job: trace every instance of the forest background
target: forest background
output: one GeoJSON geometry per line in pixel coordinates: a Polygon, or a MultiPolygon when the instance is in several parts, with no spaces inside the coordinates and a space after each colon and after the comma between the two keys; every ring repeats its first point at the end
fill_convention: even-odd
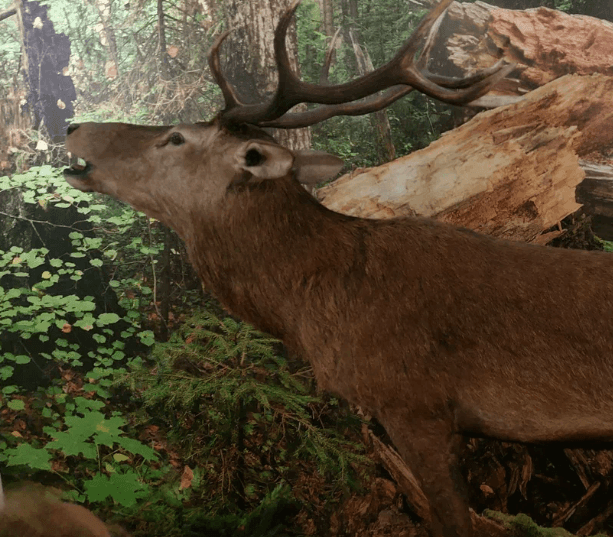
{"type": "MultiPolygon", "coordinates": [[[[349,535],[360,531],[354,519],[378,518],[377,508],[362,512],[360,499],[381,488],[379,507],[390,507],[410,521],[413,513],[363,443],[367,423],[343,402],[317,391],[307,365],[293,360],[278,342],[224,313],[193,273],[180,240],[169,229],[105,197],[81,194],[67,186],[60,172],[67,161],[62,148],[28,112],[20,29],[15,16],[0,21],[0,196],[0,226],[4,240],[0,245],[0,466],[5,482],[29,480],[56,487],[69,497],[122,524],[135,536],[212,535],[349,535]]],[[[289,3],[285,0],[56,0],[46,2],[48,20],[71,40],[71,58],[63,74],[71,77],[77,92],[74,121],[120,121],[145,124],[191,123],[211,119],[223,103],[208,69],[207,52],[214,38],[227,28],[236,28],[222,49],[226,73],[248,100],[257,101],[274,91],[275,71],[270,58],[271,35],[269,30],[289,3]]],[[[303,0],[289,44],[304,80],[318,82],[328,42],[340,26],[340,36],[328,76],[331,83],[343,82],[360,75],[353,42],[379,66],[392,56],[432,3],[427,0],[303,0]]],[[[377,165],[426,146],[458,122],[459,111],[413,92],[386,110],[390,134],[382,138],[372,117],[335,118],[314,127],[279,135],[287,145],[325,150],[344,158],[347,169],[377,165]]],[[[609,0],[492,0],[499,7],[518,9],[542,6],[613,20],[613,9],[609,0]]],[[[11,10],[11,1],[0,1],[0,14],[11,10]]],[[[385,433],[372,423],[368,426],[384,439],[385,433]]]]}

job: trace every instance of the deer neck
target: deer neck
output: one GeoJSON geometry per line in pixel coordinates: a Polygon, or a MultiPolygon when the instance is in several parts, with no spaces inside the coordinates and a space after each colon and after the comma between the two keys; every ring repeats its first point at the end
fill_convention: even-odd
{"type": "Polygon", "coordinates": [[[355,254],[347,225],[356,219],[332,212],[321,205],[295,181],[265,181],[228,191],[222,214],[213,219],[200,217],[198,227],[193,232],[193,240],[187,242],[191,259],[204,283],[230,312],[279,338],[292,339],[292,332],[299,329],[300,319],[307,302],[325,292],[321,287],[324,282],[338,281],[339,271],[350,264],[355,254]]]}

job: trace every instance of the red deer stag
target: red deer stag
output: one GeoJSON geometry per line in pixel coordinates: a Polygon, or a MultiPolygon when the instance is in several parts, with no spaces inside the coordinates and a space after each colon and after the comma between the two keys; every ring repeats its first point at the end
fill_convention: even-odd
{"type": "Polygon", "coordinates": [[[447,102],[464,103],[480,97],[513,67],[497,65],[466,80],[443,78],[427,72],[423,56],[415,58],[419,45],[452,0],[443,0],[424,20],[415,33],[388,64],[352,82],[325,88],[300,81],[289,67],[284,38],[296,4],[282,17],[273,38],[279,73],[278,90],[269,103],[245,105],[220,72],[219,48],[226,34],[219,37],[210,52],[210,67],[225,97],[226,108],[210,123],[161,127],[87,123],[70,126],[66,146],[78,162],[64,172],[69,183],[80,190],[106,193],[173,227],[185,241],[192,261],[203,281],[232,313],[282,339],[290,350],[309,361],[320,386],[368,410],[383,424],[402,456],[416,474],[430,504],[431,532],[434,537],[466,537],[472,534],[471,519],[457,464],[458,450],[465,435],[523,442],[613,440],[613,333],[608,311],[613,303],[613,259],[608,254],[556,249],[501,241],[426,219],[408,217],[382,221],[350,217],[325,209],[298,182],[318,182],[337,172],[341,164],[334,156],[288,150],[276,144],[260,127],[286,128],[309,125],[334,115],[364,113],[379,109],[413,88],[447,102]],[[300,101],[325,105],[302,114],[288,111],[300,101]],[[379,98],[375,92],[388,88],[379,98]]]}
{"type": "Polygon", "coordinates": [[[5,497],[0,480],[0,537],[129,537],[126,533],[118,527],[111,531],[102,521],[82,506],[61,502],[51,494],[45,492],[42,487],[35,485],[24,486],[8,493],[5,497]]]}

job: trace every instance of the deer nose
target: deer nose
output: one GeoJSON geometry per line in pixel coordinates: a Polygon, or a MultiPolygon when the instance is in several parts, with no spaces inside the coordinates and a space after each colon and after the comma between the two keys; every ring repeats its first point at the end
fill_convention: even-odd
{"type": "Polygon", "coordinates": [[[69,135],[73,132],[78,129],[80,125],[78,124],[72,124],[68,126],[67,131],[67,135],[69,135]]]}

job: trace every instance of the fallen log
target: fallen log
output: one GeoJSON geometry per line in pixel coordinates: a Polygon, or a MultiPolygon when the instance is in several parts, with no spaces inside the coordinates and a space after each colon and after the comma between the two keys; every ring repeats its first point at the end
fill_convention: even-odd
{"type": "Polygon", "coordinates": [[[502,56],[518,65],[515,75],[498,85],[493,93],[500,95],[521,95],[567,74],[580,74],[585,75],[597,73],[613,75],[613,24],[607,21],[580,15],[570,15],[560,11],[543,7],[524,10],[512,10],[499,8],[480,1],[473,3],[453,3],[441,27],[433,54],[436,61],[451,70],[448,74],[462,76],[493,64],[502,56]]]}
{"type": "Polygon", "coordinates": [[[449,132],[426,148],[376,168],[357,170],[318,190],[317,195],[324,205],[339,212],[362,217],[387,218],[404,215],[428,216],[490,234],[514,240],[534,241],[542,231],[550,228],[581,207],[575,200],[575,189],[586,177],[578,159],[594,153],[604,154],[613,144],[613,77],[598,75],[587,76],[566,75],[532,92],[518,103],[481,113],[462,126],[449,132]]]}

